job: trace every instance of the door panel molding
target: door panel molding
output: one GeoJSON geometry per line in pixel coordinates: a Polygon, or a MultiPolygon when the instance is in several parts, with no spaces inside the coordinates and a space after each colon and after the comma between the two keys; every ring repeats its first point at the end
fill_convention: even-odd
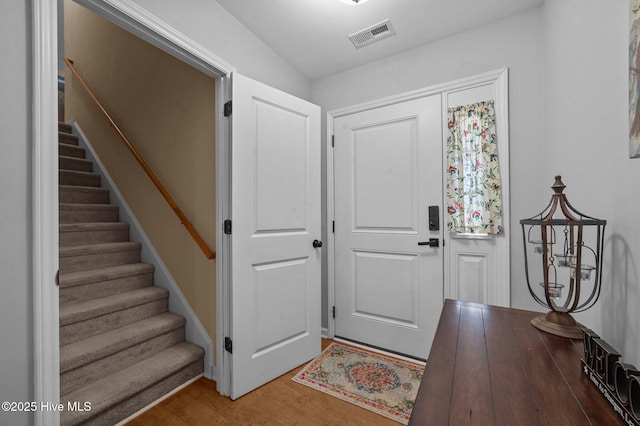
{"type": "Polygon", "coordinates": [[[404,118],[355,129],[353,135],[353,157],[354,163],[352,180],[354,185],[354,192],[358,197],[354,202],[353,231],[358,232],[377,232],[409,234],[417,234],[417,224],[416,207],[413,202],[418,169],[418,143],[416,137],[418,124],[417,117],[404,118]],[[395,171],[393,175],[381,172],[374,161],[371,161],[386,142],[380,143],[380,133],[385,134],[385,140],[394,140],[394,150],[389,153],[388,162],[395,171]],[[378,193],[391,186],[394,191],[386,191],[387,202],[381,205],[378,200],[378,193]],[[377,187],[380,191],[361,191],[360,188],[377,187]],[[408,169],[401,166],[408,163],[412,165],[408,169]],[[371,138],[375,133],[376,139],[371,138]],[[407,133],[409,137],[403,138],[407,133]]]}
{"type": "Polygon", "coordinates": [[[488,253],[476,253],[456,252],[452,261],[455,268],[453,272],[456,277],[455,282],[457,285],[451,285],[451,290],[450,298],[468,300],[474,298],[487,298],[489,287],[489,275],[490,261],[488,253]]]}
{"type": "Polygon", "coordinates": [[[374,251],[354,250],[354,267],[355,297],[354,315],[382,322],[386,322],[414,328],[418,326],[417,310],[418,294],[418,253],[398,253],[383,251],[374,251]],[[384,276],[386,280],[394,282],[396,286],[383,289],[382,293],[368,287],[375,276],[384,276]],[[380,303],[389,299],[393,296],[397,297],[399,292],[402,298],[407,300],[407,305],[411,305],[412,309],[406,310],[380,303]]]}

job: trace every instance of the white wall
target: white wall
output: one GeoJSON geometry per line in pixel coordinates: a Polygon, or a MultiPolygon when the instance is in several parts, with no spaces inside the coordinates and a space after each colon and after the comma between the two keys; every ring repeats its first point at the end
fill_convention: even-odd
{"type": "Polygon", "coordinates": [[[546,45],[545,55],[546,71],[546,126],[542,142],[546,151],[544,166],[545,175],[561,174],[567,188],[565,192],[572,205],[587,214],[607,220],[604,260],[603,294],[595,308],[578,316],[578,320],[592,328],[621,353],[627,362],[640,366],[640,290],[640,229],[638,222],[640,207],[640,159],[628,159],[628,18],[628,1],[614,2],[602,0],[563,0],[546,2],[544,6],[546,45]]]}
{"type": "Polygon", "coordinates": [[[416,89],[501,67],[509,67],[510,116],[511,250],[511,302],[513,307],[542,310],[529,295],[524,278],[523,251],[519,220],[537,214],[550,199],[554,175],[562,175],[569,201],[582,212],[607,220],[602,297],[593,309],[577,315],[577,319],[595,331],[622,353],[627,362],[640,365],[640,239],[640,228],[637,224],[640,207],[640,159],[628,159],[628,2],[613,2],[601,0],[547,0],[543,6],[502,21],[314,82],[312,86],[312,101],[321,105],[325,111],[416,89]]]}
{"type": "Polygon", "coordinates": [[[137,4],[201,45],[235,67],[239,73],[304,99],[310,99],[310,82],[246,28],[214,0],[186,0],[180,1],[158,0],[132,0],[137,4]]]}
{"type": "MultiPolygon", "coordinates": [[[[32,214],[31,191],[31,72],[31,24],[30,2],[3,2],[0,17],[0,49],[5,59],[0,70],[0,122],[2,155],[0,155],[0,181],[2,185],[0,200],[0,286],[2,293],[0,300],[0,401],[32,401],[34,397],[33,380],[33,301],[31,262],[32,214]]],[[[0,412],[0,425],[30,425],[34,421],[31,414],[0,412]]]]}
{"type": "MultiPolygon", "coordinates": [[[[523,268],[523,249],[519,219],[531,216],[543,208],[547,200],[546,188],[553,183],[553,175],[543,179],[544,189],[540,185],[540,180],[535,179],[542,161],[542,142],[545,134],[539,130],[544,119],[544,79],[542,62],[543,56],[543,12],[540,7],[522,14],[369,64],[316,81],[312,86],[312,101],[320,105],[326,111],[433,85],[504,67],[509,67],[510,121],[510,155],[511,211],[512,287],[511,291],[512,305],[520,308],[541,309],[528,294],[523,268]]],[[[328,308],[323,300],[323,312],[328,308]]],[[[326,275],[322,283],[326,289],[326,275]]]]}

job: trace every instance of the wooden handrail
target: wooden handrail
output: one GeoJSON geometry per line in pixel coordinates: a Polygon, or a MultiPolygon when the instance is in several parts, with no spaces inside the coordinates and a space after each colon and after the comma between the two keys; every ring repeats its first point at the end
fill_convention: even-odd
{"type": "Polygon", "coordinates": [[[79,81],[85,90],[107,119],[122,141],[138,162],[163,196],[202,251],[208,259],[216,259],[216,253],[212,252],[164,186],[146,162],[129,141],[100,102],[73,65],[73,61],[65,56],[64,61],[79,81]]]}

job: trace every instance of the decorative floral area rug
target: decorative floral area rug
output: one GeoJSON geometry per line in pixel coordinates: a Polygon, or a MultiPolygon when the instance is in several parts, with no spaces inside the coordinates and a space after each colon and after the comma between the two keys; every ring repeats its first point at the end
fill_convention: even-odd
{"type": "Polygon", "coordinates": [[[315,359],[294,376],[292,380],[339,398],[404,424],[408,423],[424,370],[424,366],[406,361],[366,351],[336,343],[332,343],[315,359]]]}

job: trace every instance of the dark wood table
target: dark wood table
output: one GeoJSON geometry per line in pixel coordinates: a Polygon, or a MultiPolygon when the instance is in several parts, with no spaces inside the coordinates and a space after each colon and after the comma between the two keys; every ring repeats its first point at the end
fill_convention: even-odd
{"type": "Polygon", "coordinates": [[[583,350],[583,341],[557,337],[538,330],[530,325],[530,320],[541,313],[450,300],[446,299],[409,425],[503,425],[507,426],[538,425],[620,425],[624,424],[594,385],[583,373],[580,361],[583,350]]]}

